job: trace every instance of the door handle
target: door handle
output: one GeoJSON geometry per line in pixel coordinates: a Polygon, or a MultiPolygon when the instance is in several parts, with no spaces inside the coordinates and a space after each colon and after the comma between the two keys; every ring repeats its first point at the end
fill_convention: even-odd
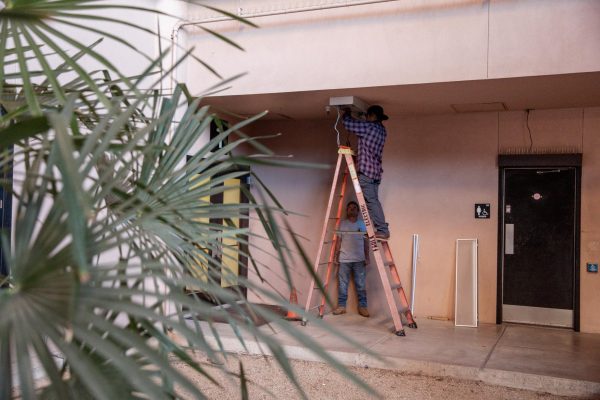
{"type": "Polygon", "coordinates": [[[505,250],[505,254],[510,255],[514,254],[514,224],[505,224],[505,241],[504,246],[505,250]]]}

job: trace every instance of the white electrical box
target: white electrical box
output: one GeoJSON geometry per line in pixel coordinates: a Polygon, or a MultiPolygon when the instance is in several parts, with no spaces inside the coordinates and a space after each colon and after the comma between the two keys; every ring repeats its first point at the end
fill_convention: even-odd
{"type": "Polygon", "coordinates": [[[358,111],[363,113],[367,113],[368,105],[364,101],[359,98],[355,96],[343,96],[339,97],[331,97],[329,103],[330,106],[342,107],[350,107],[354,111],[358,111]]]}

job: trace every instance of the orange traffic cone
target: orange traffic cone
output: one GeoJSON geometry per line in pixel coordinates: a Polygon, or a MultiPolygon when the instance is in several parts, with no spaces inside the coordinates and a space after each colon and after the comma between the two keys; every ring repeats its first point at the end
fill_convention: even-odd
{"type": "MultiPolygon", "coordinates": [[[[287,314],[285,318],[286,320],[293,321],[297,321],[302,319],[299,315],[291,310],[288,310],[287,314]]],[[[293,286],[291,291],[289,303],[293,305],[298,305],[298,302],[296,290],[293,286]]]]}

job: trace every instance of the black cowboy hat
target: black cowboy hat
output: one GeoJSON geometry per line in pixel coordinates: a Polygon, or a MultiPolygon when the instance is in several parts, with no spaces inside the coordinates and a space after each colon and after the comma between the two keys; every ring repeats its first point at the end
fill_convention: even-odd
{"type": "Polygon", "coordinates": [[[389,120],[388,119],[390,118],[388,116],[384,114],[384,111],[382,107],[378,105],[374,105],[369,107],[367,111],[367,115],[372,114],[376,116],[379,121],[389,120]]]}

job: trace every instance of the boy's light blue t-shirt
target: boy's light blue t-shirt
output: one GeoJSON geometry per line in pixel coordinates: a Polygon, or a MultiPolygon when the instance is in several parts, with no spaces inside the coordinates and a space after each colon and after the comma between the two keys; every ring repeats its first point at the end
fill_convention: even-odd
{"type": "MultiPolygon", "coordinates": [[[[365,261],[364,240],[364,234],[346,233],[341,233],[341,243],[339,261],[342,262],[356,262],[365,261]]],[[[361,232],[366,233],[366,227],[363,221],[359,218],[355,223],[345,219],[340,222],[339,230],[343,232],[361,232]]]]}

